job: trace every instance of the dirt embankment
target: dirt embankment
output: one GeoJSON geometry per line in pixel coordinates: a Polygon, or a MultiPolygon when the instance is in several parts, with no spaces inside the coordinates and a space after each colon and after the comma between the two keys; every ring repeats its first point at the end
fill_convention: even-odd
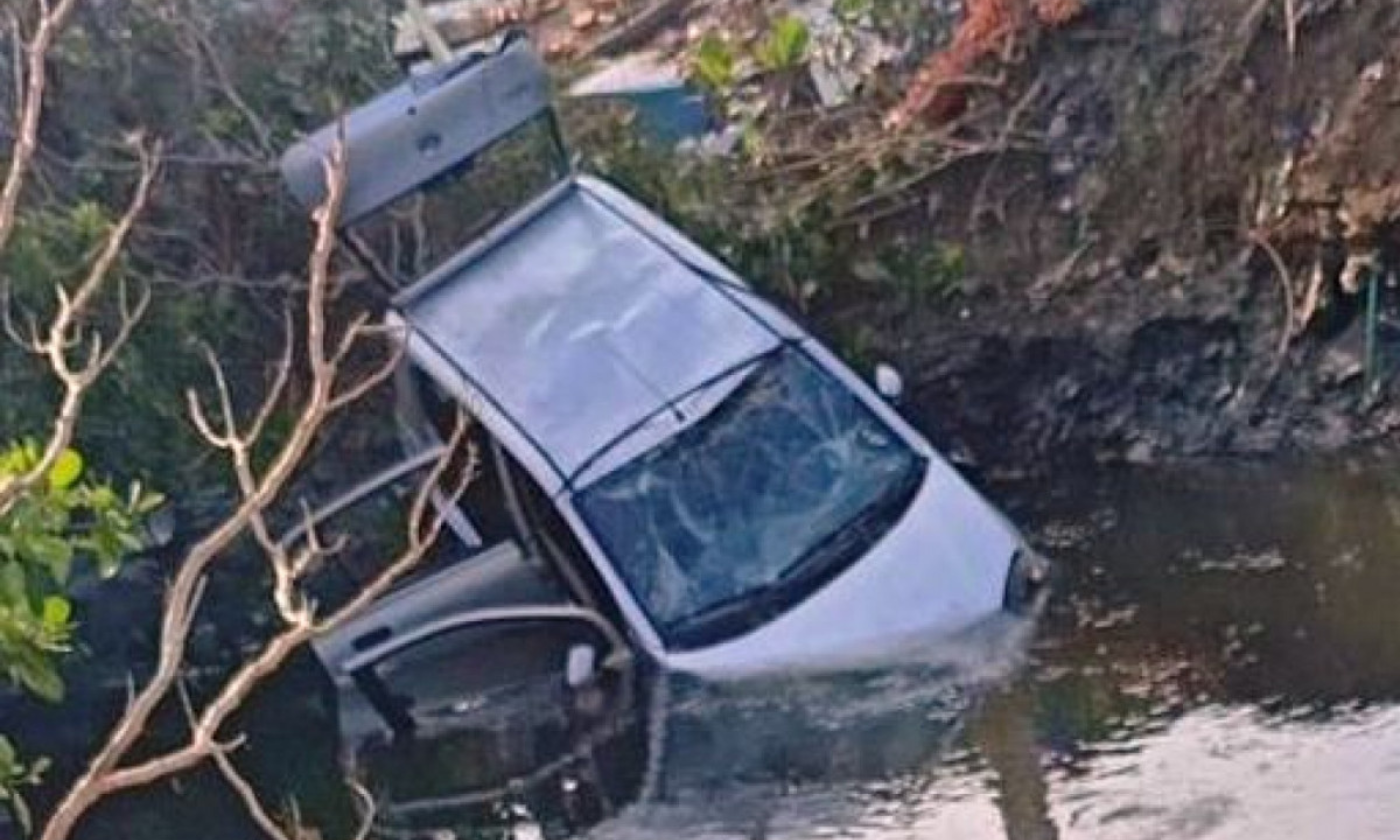
{"type": "MultiPolygon", "coordinates": [[[[908,28],[880,32],[899,57],[870,76],[853,105],[825,109],[790,93],[779,70],[748,89],[747,109],[728,107],[734,125],[756,112],[767,113],[766,162],[735,163],[738,179],[758,186],[702,194],[689,213],[669,202],[673,216],[720,247],[766,237],[743,230],[756,218],[793,216],[800,235],[748,269],[800,303],[825,332],[866,363],[879,356],[899,363],[910,383],[910,410],[954,456],[996,471],[1023,470],[1065,459],[1148,461],[1220,454],[1326,451],[1384,440],[1400,423],[1400,332],[1391,269],[1400,253],[1400,4],[1387,0],[931,0],[888,4],[916,11],[908,28]],[[958,251],[955,293],[910,297],[907,277],[947,242],[958,251]],[[874,252],[893,241],[914,243],[915,261],[862,278],[848,251],[874,252]],[[826,268],[821,292],[807,299],[803,271],[826,268]],[[960,19],[963,26],[949,38],[937,33],[960,19]]],[[[715,34],[740,55],[782,10],[812,7],[800,1],[541,0],[537,35],[558,61],[585,64],[602,43],[658,50],[682,66],[715,34]]],[[[644,196],[666,206],[667,185],[644,196]]],[[[668,170],[657,181],[684,180],[668,170]]]]}
{"type": "Polygon", "coordinates": [[[948,450],[990,469],[1023,468],[1066,458],[1140,461],[1220,454],[1331,450],[1381,440],[1400,425],[1400,338],[1394,328],[1396,227],[1400,204],[1400,7],[1392,1],[1124,0],[1094,6],[1071,26],[1030,36],[998,95],[1019,108],[1044,141],[1038,153],[1010,155],[950,174],[931,186],[940,210],[921,225],[922,234],[965,243],[969,277],[953,304],[912,310],[874,295],[857,296],[824,319],[837,333],[855,323],[876,324],[877,352],[896,358],[912,382],[912,409],[948,450]],[[1366,309],[1371,278],[1377,278],[1375,318],[1366,309]]]}

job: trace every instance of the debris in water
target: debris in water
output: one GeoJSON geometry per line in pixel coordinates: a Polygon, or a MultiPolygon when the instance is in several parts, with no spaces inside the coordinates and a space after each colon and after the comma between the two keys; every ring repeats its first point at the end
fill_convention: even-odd
{"type": "Polygon", "coordinates": [[[1223,560],[1202,560],[1197,568],[1202,571],[1243,572],[1262,573],[1272,572],[1285,568],[1288,564],[1287,559],[1276,549],[1269,549],[1258,553],[1239,552],[1223,560]]]}

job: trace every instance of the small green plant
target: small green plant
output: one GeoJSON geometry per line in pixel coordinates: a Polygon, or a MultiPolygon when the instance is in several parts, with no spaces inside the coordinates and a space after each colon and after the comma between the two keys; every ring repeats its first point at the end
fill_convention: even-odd
{"type": "MultiPolygon", "coordinates": [[[[64,451],[42,482],[16,500],[0,517],[0,670],[10,681],[53,703],[64,696],[56,658],[69,651],[73,626],[72,605],[66,594],[76,561],[89,560],[102,577],[114,576],[123,558],[141,548],[140,524],[143,517],[164,502],[162,497],[134,485],[124,497],[108,483],[82,479],[86,464],[77,451],[64,451]]],[[[29,473],[41,462],[40,444],[29,439],[0,451],[0,482],[29,473]]]]}
{"type": "Polygon", "coordinates": [[[959,244],[944,242],[920,243],[898,240],[883,249],[884,262],[910,305],[943,301],[957,296],[962,291],[967,272],[966,253],[959,244]]]}
{"type": "Polygon", "coordinates": [[[8,808],[24,835],[32,831],[32,816],[28,805],[20,790],[40,784],[49,764],[48,759],[40,758],[26,763],[8,738],[0,735],[0,807],[8,808]]]}
{"type": "MultiPolygon", "coordinates": [[[[0,516],[0,675],[46,701],[58,702],[65,692],[57,661],[70,650],[74,627],[73,606],[67,594],[76,562],[91,562],[100,576],[115,575],[123,558],[143,547],[139,536],[142,519],[165,500],[135,484],[124,497],[106,483],[84,479],[85,463],[78,451],[66,450],[59,456],[41,482],[18,497],[0,516]]],[[[48,763],[44,758],[23,761],[11,741],[0,734],[0,807],[8,808],[23,831],[29,832],[30,814],[21,790],[39,783],[48,763]]],[[[42,461],[41,444],[27,439],[0,450],[0,485],[33,472],[42,461]]]]}
{"type": "Polygon", "coordinates": [[[757,46],[755,56],[760,66],[766,71],[775,72],[790,70],[799,67],[807,61],[811,40],[811,32],[806,22],[794,15],[788,14],[774,20],[768,33],[757,46]]]}
{"type": "Polygon", "coordinates": [[[692,75],[703,86],[713,91],[722,92],[729,90],[734,84],[736,80],[737,60],[734,52],[727,42],[719,35],[710,32],[701,41],[692,60],[692,75]]]}

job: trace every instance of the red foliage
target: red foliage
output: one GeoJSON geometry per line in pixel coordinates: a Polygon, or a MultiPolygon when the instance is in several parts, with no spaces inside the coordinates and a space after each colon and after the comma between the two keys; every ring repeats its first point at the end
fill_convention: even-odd
{"type": "Polygon", "coordinates": [[[915,75],[902,101],[887,117],[887,124],[896,129],[919,118],[926,118],[936,122],[945,122],[958,116],[966,106],[965,82],[978,62],[990,55],[1003,53],[1013,42],[1018,31],[1026,25],[1028,10],[1038,20],[1048,26],[1063,26],[1083,12],[1084,0],[966,0],[965,17],[947,47],[931,55],[915,75]]]}
{"type": "Polygon", "coordinates": [[[1036,16],[1042,24],[1053,27],[1065,25],[1084,12],[1084,0],[1032,0],[1032,8],[1036,16]]]}

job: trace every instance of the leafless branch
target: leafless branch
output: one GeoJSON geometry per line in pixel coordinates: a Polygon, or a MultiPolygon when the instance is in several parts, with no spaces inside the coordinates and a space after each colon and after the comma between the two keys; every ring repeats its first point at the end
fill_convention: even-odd
{"type": "Polygon", "coordinates": [[[1284,305],[1284,322],[1280,334],[1277,356],[1281,358],[1286,355],[1298,326],[1295,310],[1295,295],[1293,279],[1287,264],[1278,250],[1266,235],[1260,232],[1252,232],[1247,236],[1253,244],[1265,253],[1274,268],[1284,305]]]}
{"type": "Polygon", "coordinates": [[[23,62],[17,60],[19,94],[17,104],[16,131],[7,172],[0,190],[0,251],[6,246],[14,230],[20,197],[28,178],[37,148],[47,83],[47,63],[53,45],[64,28],[77,4],[77,0],[60,0],[55,4],[42,0],[38,4],[38,19],[28,43],[17,41],[17,51],[24,54],[23,62]]]}
{"type": "Polygon", "coordinates": [[[263,160],[275,160],[277,153],[270,129],[239,91],[215,45],[210,39],[204,22],[191,20],[187,27],[197,49],[203,56],[212,72],[217,89],[239,115],[252,132],[256,141],[258,152],[263,160]]]}
{"type": "Polygon", "coordinates": [[[352,840],[367,840],[373,828],[377,812],[376,802],[372,794],[357,780],[348,778],[347,783],[357,802],[360,820],[360,826],[352,840]]]}
{"type": "Polygon", "coordinates": [[[1298,13],[1296,0],[1284,0],[1285,36],[1286,44],[1290,62],[1296,61],[1298,38],[1298,13]]]}
{"type": "Polygon", "coordinates": [[[227,757],[228,744],[219,738],[228,721],[257,687],[318,634],[334,629],[381,595],[425,557],[444,528],[444,513],[430,502],[452,474],[451,500],[459,496],[475,470],[471,464],[454,471],[453,458],[465,439],[465,419],[416,495],[408,515],[406,547],[346,604],[322,616],[304,590],[307,576],[341,544],[324,541],[314,529],[306,529],[299,550],[274,538],[266,517],[305,462],[330,417],[360,399],[389,374],[390,364],[348,381],[342,364],[364,343],[390,334],[357,319],[337,338],[331,338],[326,309],[332,295],[336,224],[345,192],[345,154],[339,143],[327,163],[328,199],[315,215],[316,239],[310,256],[301,341],[294,341],[291,329],[265,398],[244,426],[223,368],[212,352],[206,352],[214,396],[212,409],[191,392],[189,402],[191,420],[210,445],[229,457],[242,498],[234,511],[189,550],[168,590],[163,611],[156,671],[136,693],[83,774],[56,808],[40,836],[41,840],[67,840],[85,815],[106,798],[213,761],[248,807],[253,819],[273,838],[280,830],[227,757]],[[250,534],[265,554],[271,571],[271,602],[285,625],[224,681],[204,707],[192,714],[191,732],[185,743],[167,752],[131,762],[155,714],[178,687],[198,609],[197,596],[214,567],[243,536],[250,534]],[[298,348],[303,355],[310,379],[296,409],[292,431],[261,470],[252,457],[269,419],[281,406],[298,348]]]}
{"type": "Polygon", "coordinates": [[[213,760],[229,787],[237,794],[250,818],[270,840],[296,840],[293,836],[284,831],[272,817],[268,814],[251,785],[238,771],[225,751],[213,751],[213,760]]]}
{"type": "MultiPolygon", "coordinates": [[[[85,328],[96,300],[111,281],[136,221],[148,205],[160,168],[161,144],[149,147],[139,140],[137,150],[141,165],[141,177],[123,215],[111,229],[91,260],[85,277],[72,292],[59,283],[54,286],[58,306],[47,327],[41,328],[32,313],[26,313],[27,335],[21,335],[15,325],[8,292],[4,297],[6,333],[45,360],[63,390],[42,454],[35,467],[27,473],[0,484],[0,515],[10,508],[16,499],[41,481],[72,442],[86,394],[112,363],[151,303],[149,289],[144,286],[134,296],[126,280],[118,284],[118,327],[106,337],[99,331],[85,328]]],[[[0,226],[4,226],[4,207],[0,205],[0,226]]]]}

